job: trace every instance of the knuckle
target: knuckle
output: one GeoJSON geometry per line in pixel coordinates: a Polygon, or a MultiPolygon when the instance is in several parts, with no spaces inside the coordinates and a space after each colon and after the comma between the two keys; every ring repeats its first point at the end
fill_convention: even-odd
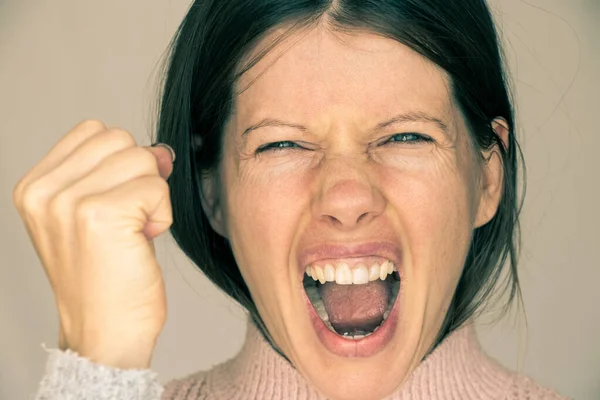
{"type": "Polygon", "coordinates": [[[74,207],[75,201],[72,195],[67,191],[63,191],[54,196],[50,201],[48,205],[48,209],[49,213],[55,217],[63,217],[70,214],[74,207]]]}
{"type": "Polygon", "coordinates": [[[149,151],[141,147],[136,147],[132,149],[133,153],[133,156],[138,164],[141,165],[152,173],[157,175],[159,171],[156,157],[149,151]]]}
{"type": "Polygon", "coordinates": [[[136,142],[132,135],[128,131],[118,128],[114,128],[108,130],[103,134],[110,143],[120,148],[126,148],[136,146],[136,142]]]}
{"type": "Polygon", "coordinates": [[[167,200],[170,200],[170,189],[169,185],[166,180],[157,175],[156,175],[142,177],[140,183],[153,195],[151,196],[160,197],[167,200]]]}
{"type": "Polygon", "coordinates": [[[167,193],[168,193],[169,189],[169,186],[165,179],[161,178],[161,177],[157,175],[155,176],[150,176],[146,177],[150,185],[151,183],[152,187],[154,187],[156,191],[162,194],[167,193]]]}
{"type": "Polygon", "coordinates": [[[104,123],[96,119],[86,119],[82,121],[77,125],[77,128],[85,130],[96,130],[100,131],[102,130],[106,130],[106,127],[104,123]]]}
{"type": "Polygon", "coordinates": [[[170,187],[166,180],[161,178],[162,177],[157,177],[159,187],[163,194],[165,194],[169,199],[170,187]]]}
{"type": "Polygon", "coordinates": [[[12,196],[12,200],[14,205],[19,209],[22,207],[22,203],[24,186],[25,184],[23,179],[22,179],[13,187],[12,196]]]}
{"type": "Polygon", "coordinates": [[[33,215],[39,214],[43,211],[50,196],[50,191],[43,185],[37,182],[34,182],[22,187],[19,194],[20,198],[17,199],[17,207],[24,211],[26,214],[33,215]]]}

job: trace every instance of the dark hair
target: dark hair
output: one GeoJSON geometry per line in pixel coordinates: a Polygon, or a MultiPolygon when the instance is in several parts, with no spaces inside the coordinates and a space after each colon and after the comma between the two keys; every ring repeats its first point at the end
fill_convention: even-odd
{"type": "Polygon", "coordinates": [[[227,240],[213,231],[201,206],[201,176],[215,170],[221,161],[224,126],[231,111],[237,79],[288,34],[324,21],[328,29],[369,31],[403,43],[444,69],[450,77],[452,93],[468,124],[474,148],[478,149],[480,163],[485,163],[482,151],[494,149],[501,158],[504,166],[504,187],[498,211],[489,223],[475,230],[463,273],[435,344],[466,321],[496,294],[508,292],[505,311],[516,297],[521,299],[517,270],[519,239],[518,218],[521,206],[517,189],[520,151],[514,134],[515,124],[499,44],[492,17],[485,0],[197,0],[192,5],[171,43],[159,114],[157,141],[170,144],[178,155],[170,181],[173,216],[172,235],[182,250],[217,286],[247,309],[257,326],[273,347],[277,350],[245,284],[227,240]],[[266,49],[251,60],[245,60],[259,41],[272,29],[289,24],[289,29],[266,49]],[[498,115],[506,120],[510,129],[507,147],[492,129],[491,122],[498,115]],[[506,276],[500,279],[507,263],[506,276]]]}

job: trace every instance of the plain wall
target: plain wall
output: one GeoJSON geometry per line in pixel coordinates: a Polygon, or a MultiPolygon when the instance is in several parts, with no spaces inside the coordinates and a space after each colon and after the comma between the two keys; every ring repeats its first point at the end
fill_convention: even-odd
{"type": "MultiPolygon", "coordinates": [[[[496,325],[479,326],[480,338],[487,351],[512,369],[520,369],[541,383],[574,398],[584,400],[600,399],[600,234],[600,178],[597,153],[600,148],[599,115],[600,28],[596,25],[600,15],[600,0],[499,0],[492,2],[504,39],[514,81],[519,133],[528,168],[528,190],[522,219],[524,248],[520,267],[527,319],[527,330],[522,319],[506,318],[496,325]]],[[[188,0],[115,0],[93,1],[76,0],[0,1],[0,254],[0,399],[24,399],[33,396],[43,372],[46,355],[40,345],[57,346],[57,319],[52,292],[10,196],[15,183],[74,125],[84,118],[96,118],[131,131],[141,145],[149,145],[153,118],[151,106],[156,97],[156,65],[188,6],[188,0]]],[[[241,346],[245,328],[244,313],[209,283],[180,251],[167,234],[157,240],[158,258],[164,270],[168,293],[169,317],[154,356],[153,367],[164,381],[209,367],[234,355],[241,346]]]]}

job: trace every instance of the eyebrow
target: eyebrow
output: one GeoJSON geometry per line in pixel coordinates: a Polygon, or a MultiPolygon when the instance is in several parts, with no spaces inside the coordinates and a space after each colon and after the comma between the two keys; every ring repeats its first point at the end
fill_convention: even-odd
{"type": "Polygon", "coordinates": [[[376,131],[381,130],[392,124],[396,123],[409,122],[425,122],[432,123],[438,126],[438,128],[447,134],[449,130],[447,125],[444,121],[439,118],[430,115],[424,112],[411,112],[397,115],[391,119],[384,122],[378,124],[375,129],[376,131]]]}
{"type": "MultiPolygon", "coordinates": [[[[448,134],[448,125],[441,119],[428,114],[424,112],[411,112],[399,114],[390,119],[376,125],[373,131],[379,131],[384,129],[390,125],[397,123],[410,122],[426,122],[435,124],[441,130],[446,134],[448,134]]],[[[252,125],[244,130],[241,137],[245,137],[252,131],[263,127],[276,126],[289,127],[297,129],[303,132],[308,131],[308,128],[299,124],[287,122],[278,119],[266,118],[256,124],[252,125]]]]}
{"type": "Polygon", "coordinates": [[[242,137],[245,137],[249,133],[254,130],[258,129],[262,127],[275,126],[282,126],[295,128],[304,132],[308,130],[305,126],[293,123],[286,122],[278,119],[266,118],[258,123],[250,126],[242,132],[242,137]]]}

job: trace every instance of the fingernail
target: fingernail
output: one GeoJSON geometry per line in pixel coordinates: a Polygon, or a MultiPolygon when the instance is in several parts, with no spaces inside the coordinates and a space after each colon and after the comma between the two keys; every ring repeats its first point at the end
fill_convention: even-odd
{"type": "Polygon", "coordinates": [[[172,162],[174,162],[176,158],[176,156],[175,152],[172,147],[165,143],[156,143],[151,145],[153,146],[152,147],[158,146],[162,146],[168,149],[171,154],[172,158],[172,162]]]}

